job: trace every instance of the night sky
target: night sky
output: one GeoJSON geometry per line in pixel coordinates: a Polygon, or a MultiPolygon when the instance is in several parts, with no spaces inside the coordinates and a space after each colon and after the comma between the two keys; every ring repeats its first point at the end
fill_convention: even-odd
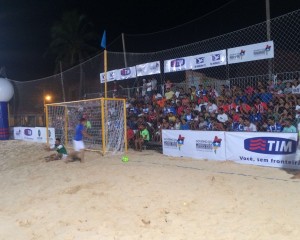
{"type": "MultiPolygon", "coordinates": [[[[87,16],[94,25],[100,39],[105,28],[107,32],[108,51],[122,51],[121,33],[125,33],[126,51],[131,52],[146,52],[162,50],[202,40],[223,34],[265,21],[265,0],[204,0],[192,1],[188,0],[182,1],[175,0],[171,1],[167,0],[153,1],[135,0],[119,1],[115,0],[101,1],[88,0],[84,1],[74,0],[70,1],[66,0],[0,0],[0,66],[5,66],[8,78],[20,81],[37,79],[53,75],[54,63],[54,57],[44,55],[51,41],[50,34],[50,29],[54,22],[58,21],[64,12],[76,9],[87,16]],[[190,23],[174,29],[155,34],[147,34],[175,27],[190,21],[190,23]]],[[[299,9],[300,9],[300,0],[270,0],[271,10],[271,18],[299,9]]],[[[99,44],[95,43],[101,52],[99,44]]]]}

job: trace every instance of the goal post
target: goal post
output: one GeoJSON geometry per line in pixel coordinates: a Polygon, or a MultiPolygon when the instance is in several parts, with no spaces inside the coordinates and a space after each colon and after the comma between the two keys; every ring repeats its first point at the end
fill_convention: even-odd
{"type": "MultiPolygon", "coordinates": [[[[85,128],[86,128],[88,134],[92,136],[92,139],[84,138],[86,150],[101,152],[103,155],[108,154],[113,154],[125,152],[127,151],[127,140],[126,117],[126,103],[125,99],[111,98],[98,98],[94,99],[90,99],[77,101],[57,103],[46,104],[46,122],[47,134],[49,128],[54,128],[56,137],[61,139],[62,143],[67,147],[71,148],[76,126],[79,122],[80,118],[86,118],[87,120],[85,128]]],[[[47,143],[49,143],[49,137],[47,136],[47,143]]]]}

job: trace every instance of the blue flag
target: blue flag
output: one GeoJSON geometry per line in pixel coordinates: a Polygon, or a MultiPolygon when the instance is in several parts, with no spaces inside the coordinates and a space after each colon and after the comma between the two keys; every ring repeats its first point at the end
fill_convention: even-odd
{"type": "Polygon", "coordinates": [[[104,30],[101,42],[101,47],[105,49],[106,47],[106,31],[104,30]]]}

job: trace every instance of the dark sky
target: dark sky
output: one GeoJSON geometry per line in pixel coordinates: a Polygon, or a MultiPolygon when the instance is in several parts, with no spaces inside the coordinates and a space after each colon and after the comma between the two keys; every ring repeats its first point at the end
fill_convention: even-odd
{"type": "MultiPolygon", "coordinates": [[[[165,49],[205,39],[236,30],[261,22],[265,20],[265,0],[186,0],[182,1],[174,0],[147,1],[141,0],[110,0],[104,1],[82,0],[0,0],[0,66],[5,66],[8,78],[21,81],[42,78],[53,74],[54,63],[52,58],[44,56],[50,42],[50,29],[54,22],[58,20],[64,12],[76,9],[87,16],[94,23],[96,32],[101,36],[104,29],[107,29],[107,42],[108,46],[114,39],[120,37],[121,33],[125,33],[126,48],[128,52],[154,51],[165,49]],[[194,19],[198,20],[170,31],[142,36],[132,36],[132,34],[143,34],[160,31],[180,25],[194,19]],[[201,34],[194,34],[193,29],[201,29],[201,34]],[[169,39],[170,33],[176,36],[169,39]],[[154,38],[156,39],[153,45],[154,38]]],[[[271,10],[271,18],[299,9],[300,9],[300,0],[270,0],[271,10]]],[[[121,52],[122,48],[120,38],[107,49],[121,52]]]]}

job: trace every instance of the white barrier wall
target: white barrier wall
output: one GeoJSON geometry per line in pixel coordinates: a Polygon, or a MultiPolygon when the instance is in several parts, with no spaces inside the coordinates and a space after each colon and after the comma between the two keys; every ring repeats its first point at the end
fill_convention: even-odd
{"type": "Polygon", "coordinates": [[[248,164],[272,167],[285,168],[300,169],[300,151],[298,148],[297,133],[278,133],[256,132],[226,132],[216,131],[218,132],[208,131],[168,130],[162,130],[162,136],[163,154],[169,156],[186,157],[190,157],[198,159],[223,160],[229,160],[244,164],[248,164]]]}
{"type": "Polygon", "coordinates": [[[162,130],[162,134],[163,154],[170,156],[176,156],[181,157],[181,156],[194,158],[199,159],[226,160],[225,153],[225,143],[224,139],[225,137],[224,132],[212,132],[214,131],[206,132],[201,131],[181,130],[162,130]]]}
{"type": "MultiPolygon", "coordinates": [[[[47,138],[46,133],[47,129],[44,127],[14,127],[13,130],[14,135],[14,139],[18,140],[22,140],[36,142],[45,143],[47,142],[47,138]]],[[[55,143],[55,129],[53,128],[48,128],[48,134],[49,142],[51,145],[55,143]]]]}

